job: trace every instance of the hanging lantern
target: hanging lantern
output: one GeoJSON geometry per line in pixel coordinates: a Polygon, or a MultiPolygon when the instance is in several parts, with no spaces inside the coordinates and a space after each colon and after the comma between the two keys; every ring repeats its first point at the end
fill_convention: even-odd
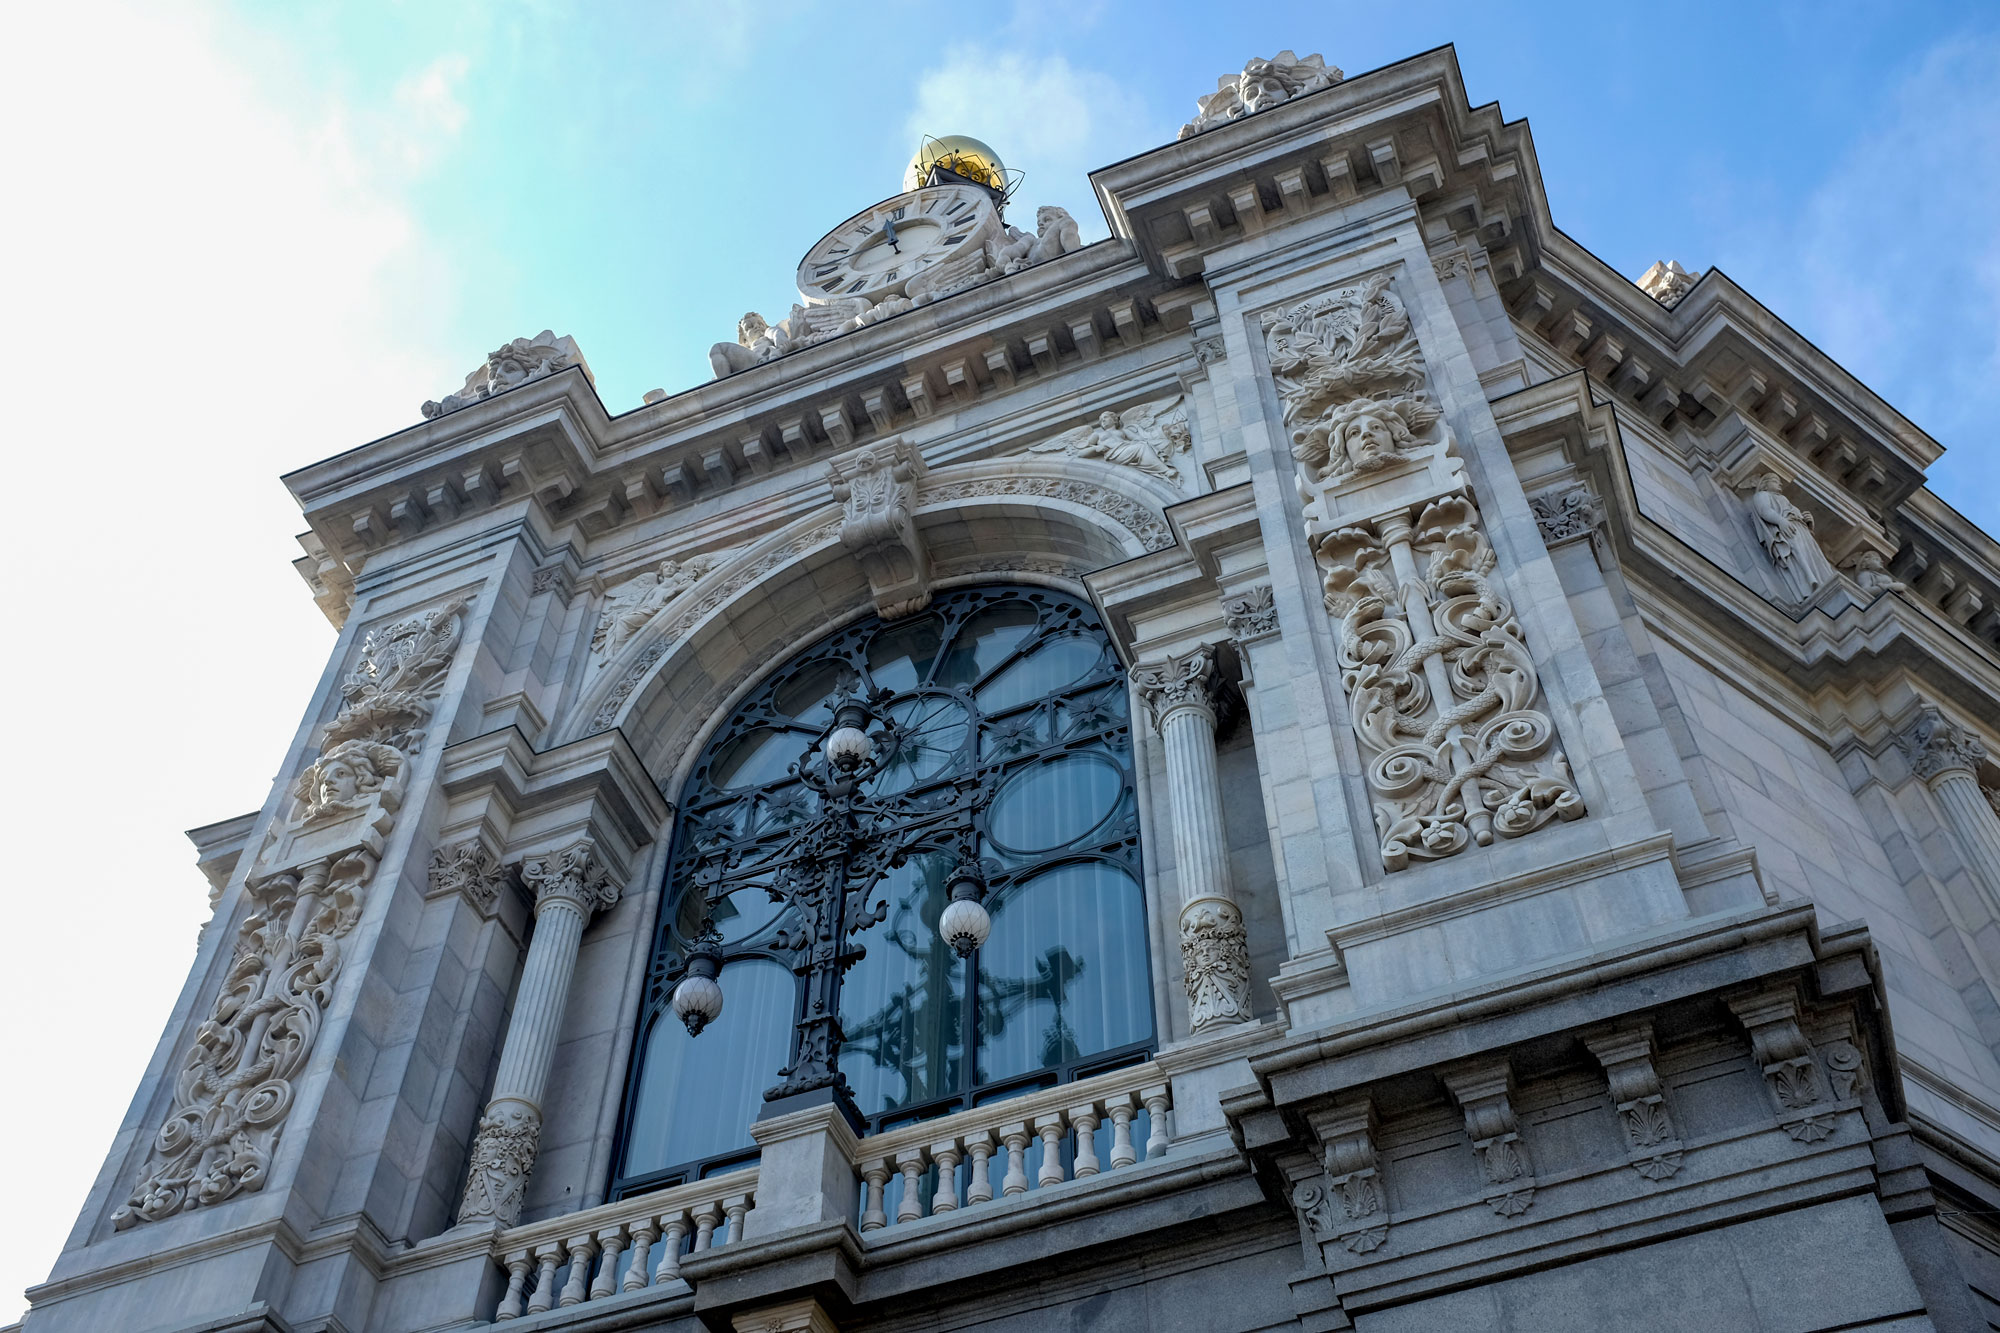
{"type": "Polygon", "coordinates": [[[682,1020],[691,1036],[699,1036],[705,1027],[720,1016],[725,998],[717,980],[721,963],[718,939],[709,932],[697,939],[697,947],[689,958],[685,974],[674,990],[670,1003],[675,1014],[682,1020]]]}
{"type": "Polygon", "coordinates": [[[938,920],[938,933],[959,958],[969,958],[987,940],[991,930],[991,917],[981,902],[986,892],[983,877],[976,863],[966,861],[956,867],[948,887],[951,899],[938,920]]]}
{"type": "Polygon", "coordinates": [[[830,766],[841,772],[849,772],[861,766],[872,752],[873,742],[864,729],[872,718],[868,708],[850,697],[836,709],[835,725],[822,742],[822,752],[830,766]]]}

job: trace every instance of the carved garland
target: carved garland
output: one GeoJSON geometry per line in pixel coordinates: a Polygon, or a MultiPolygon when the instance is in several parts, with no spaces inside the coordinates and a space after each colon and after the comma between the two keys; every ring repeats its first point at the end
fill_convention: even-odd
{"type": "Polygon", "coordinates": [[[253,909],[242,923],[220,993],[197,1032],[176,1083],[172,1108],[154,1139],[154,1156],[112,1222],[120,1230],[262,1188],[300,1078],[310,1059],[343,962],[341,942],[358,922],[386,835],[392,830],[411,764],[460,640],[466,602],[458,601],[367,636],[358,667],[341,689],[345,703],[320,740],[321,751],[295,784],[293,809],[278,825],[245,882],[253,909]]]}

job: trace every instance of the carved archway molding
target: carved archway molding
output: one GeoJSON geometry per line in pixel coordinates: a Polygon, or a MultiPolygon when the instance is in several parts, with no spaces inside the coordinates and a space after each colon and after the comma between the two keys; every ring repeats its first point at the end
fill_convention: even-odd
{"type": "MultiPolygon", "coordinates": [[[[760,675],[815,638],[872,609],[870,582],[859,562],[840,541],[844,515],[832,504],[727,557],[667,606],[607,661],[558,733],[561,741],[622,727],[648,767],[670,789],[716,718],[760,675]]],[[[1081,460],[1011,458],[953,466],[944,476],[923,479],[914,494],[914,527],[931,546],[933,586],[1012,574],[1081,592],[1083,573],[1174,544],[1162,509],[1184,497],[1129,470],[1081,460]],[[1040,524],[1022,519],[1023,503],[1034,506],[1040,524]]]]}

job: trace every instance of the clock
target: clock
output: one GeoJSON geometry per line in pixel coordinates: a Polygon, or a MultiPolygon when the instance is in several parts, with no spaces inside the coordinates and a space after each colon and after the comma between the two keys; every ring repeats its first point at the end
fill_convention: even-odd
{"type": "Polygon", "coordinates": [[[810,250],[798,269],[797,288],[808,306],[859,298],[875,303],[891,296],[908,295],[910,281],[956,257],[977,253],[1004,230],[991,193],[975,185],[948,183],[913,190],[877,204],[836,227],[810,250]]]}

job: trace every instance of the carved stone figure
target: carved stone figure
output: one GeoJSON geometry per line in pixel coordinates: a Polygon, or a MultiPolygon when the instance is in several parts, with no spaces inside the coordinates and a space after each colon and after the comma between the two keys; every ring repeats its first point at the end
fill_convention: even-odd
{"type": "Polygon", "coordinates": [[[928,553],[913,519],[916,491],[925,470],[921,453],[900,441],[891,446],[863,449],[846,463],[836,460],[828,464],[832,497],[844,507],[839,539],[857,559],[869,581],[882,617],[892,619],[918,611],[930,602],[928,553]]]}
{"type": "Polygon", "coordinates": [[[424,402],[421,411],[426,418],[434,419],[528,382],[545,377],[572,365],[585,365],[573,337],[558,337],[549,329],[532,338],[518,338],[489,354],[485,363],[467,375],[462,389],[439,400],[424,402]]]}
{"type": "Polygon", "coordinates": [[[621,583],[607,600],[591,639],[591,651],[607,659],[717,566],[718,558],[699,554],[683,560],[665,559],[654,569],[621,583]]]}
{"type": "Polygon", "coordinates": [[[1011,274],[1081,248],[1080,230],[1074,219],[1066,210],[1056,206],[1040,206],[1036,214],[1036,231],[1032,236],[1009,225],[1005,244],[998,244],[993,258],[1004,273],[1011,274]]]}
{"type": "Polygon", "coordinates": [[[1833,578],[1833,567],[1825,557],[1812,530],[1813,518],[1811,513],[1793,504],[1783,491],[1783,480],[1774,473],[1766,473],[1758,479],[1749,503],[1756,535],[1795,602],[1804,602],[1833,578]]]}
{"type": "Polygon", "coordinates": [[[403,754],[391,744],[353,739],[334,745],[308,766],[294,785],[293,794],[300,804],[296,818],[303,823],[312,823],[358,811],[378,801],[391,811],[395,810],[405,763],[403,754]]]}
{"type": "Polygon", "coordinates": [[[1851,557],[1846,567],[1856,582],[1864,591],[1872,596],[1883,593],[1906,591],[1906,585],[1893,577],[1887,570],[1884,559],[1879,552],[1865,548],[1851,557]]]}
{"type": "Polygon", "coordinates": [[[737,326],[737,340],[733,343],[719,343],[712,345],[709,355],[715,377],[720,378],[744,370],[780,355],[789,348],[782,330],[773,329],[758,312],[751,311],[742,316],[737,326]]]}
{"type": "Polygon", "coordinates": [[[1241,73],[1219,77],[1216,91],[1198,99],[1197,116],[1181,129],[1178,138],[1184,140],[1210,129],[1332,85],[1344,78],[1341,69],[1327,66],[1319,53],[1298,58],[1288,49],[1271,58],[1252,58],[1241,73]]]}
{"type": "Polygon", "coordinates": [[[1638,280],[1637,285],[1668,309],[1674,308],[1694,286],[1698,280],[1697,275],[1692,275],[1676,262],[1671,260],[1655,262],[1638,280]]]}
{"type": "Polygon", "coordinates": [[[1183,477],[1170,459],[1192,447],[1185,399],[1177,397],[1120,412],[1103,411],[1094,424],[1077,427],[1030,449],[1036,453],[1059,453],[1072,458],[1098,459],[1137,470],[1178,485],[1183,477]]]}
{"type": "Polygon", "coordinates": [[[1296,461],[1308,483],[1324,483],[1377,471],[1432,449],[1431,431],[1442,415],[1420,390],[1425,378],[1408,317],[1385,274],[1364,283],[1265,314],[1263,323],[1274,379],[1280,395],[1296,461]]]}
{"type": "Polygon", "coordinates": [[[385,834],[391,829],[406,771],[459,643],[466,603],[455,602],[366,637],[356,669],[340,689],[346,703],[322,736],[322,748],[294,786],[295,807],[267,841],[244,886],[252,909],[238,927],[234,953],[208,1017],[198,1026],[175,1085],[173,1106],[154,1138],[153,1155],[112,1224],[120,1230],[261,1188],[342,969],[342,943],[360,917],[385,834]],[[356,821],[341,816],[366,810],[374,817],[356,821]]]}
{"type": "Polygon", "coordinates": [[[1414,524],[1398,516],[1329,533],[1318,544],[1329,611],[1338,618],[1339,655],[1353,728],[1362,744],[1384,864],[1391,871],[1405,868],[1412,859],[1439,858],[1583,814],[1583,805],[1546,713],[1538,709],[1539,676],[1513,613],[1492,575],[1496,561],[1468,496],[1447,496],[1425,506],[1414,524]]]}

